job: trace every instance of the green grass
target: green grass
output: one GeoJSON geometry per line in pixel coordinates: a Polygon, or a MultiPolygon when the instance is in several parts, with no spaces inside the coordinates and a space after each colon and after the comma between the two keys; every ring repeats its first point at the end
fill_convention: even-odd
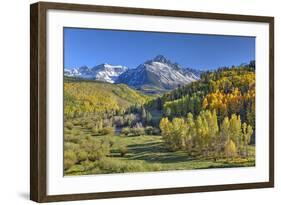
{"type": "MultiPolygon", "coordinates": [[[[165,146],[162,139],[162,136],[152,136],[144,135],[146,136],[126,137],[114,136],[115,143],[111,151],[112,152],[111,157],[121,160],[126,161],[141,161],[150,164],[156,164],[161,165],[161,170],[172,170],[195,169],[200,169],[213,167],[246,166],[254,166],[254,159],[240,159],[232,160],[228,161],[227,159],[218,161],[216,162],[212,160],[193,159],[186,152],[182,151],[170,152],[165,146]],[[128,152],[124,157],[120,157],[118,150],[119,147],[124,145],[128,147],[128,152]]],[[[253,153],[255,147],[251,146],[250,153],[253,153]]]]}
{"type": "MultiPolygon", "coordinates": [[[[88,161],[81,164],[75,165],[65,172],[66,175],[100,174],[111,173],[136,172],[164,171],[173,170],[187,170],[196,169],[219,168],[236,167],[255,166],[255,147],[250,145],[249,150],[250,156],[246,159],[241,158],[229,159],[222,159],[215,161],[211,159],[207,160],[206,159],[194,158],[188,155],[186,152],[182,151],[171,152],[166,148],[161,136],[153,136],[145,135],[143,136],[128,137],[122,136],[103,136],[93,137],[100,140],[104,139],[112,141],[113,145],[110,149],[110,154],[105,158],[97,162],[92,162],[88,161]],[[126,146],[126,153],[123,157],[120,150],[126,146]]],[[[86,135],[90,135],[90,132],[86,129],[75,127],[73,131],[79,133],[80,136],[86,135]]]]}

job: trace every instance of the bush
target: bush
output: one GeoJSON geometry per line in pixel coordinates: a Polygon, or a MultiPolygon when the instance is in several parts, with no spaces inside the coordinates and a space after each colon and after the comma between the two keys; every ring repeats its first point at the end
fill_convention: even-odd
{"type": "Polygon", "coordinates": [[[77,157],[79,162],[87,160],[88,156],[88,153],[85,151],[81,150],[77,153],[77,157]]]}
{"type": "Polygon", "coordinates": [[[159,164],[150,164],[148,165],[142,162],[131,161],[129,162],[125,162],[121,160],[112,158],[103,158],[102,160],[98,161],[95,168],[98,167],[102,174],[103,173],[115,173],[134,172],[154,171],[158,171],[163,170],[162,166],[159,164]]]}
{"type": "Polygon", "coordinates": [[[97,164],[97,162],[92,162],[88,160],[84,161],[82,161],[81,164],[83,166],[86,172],[87,171],[88,171],[96,168],[97,164]]]}
{"type": "Polygon", "coordinates": [[[117,127],[118,125],[119,127],[124,125],[124,120],[122,116],[116,116],[112,119],[114,119],[114,123],[117,127]]]}
{"type": "Polygon", "coordinates": [[[123,146],[119,148],[120,156],[123,157],[128,153],[128,148],[125,146],[123,146]]]}
{"type": "Polygon", "coordinates": [[[130,128],[128,127],[124,127],[123,129],[122,127],[121,134],[125,135],[129,135],[130,133],[130,128]]]}
{"type": "Polygon", "coordinates": [[[104,119],[103,122],[103,126],[106,127],[112,127],[113,125],[111,120],[109,119],[104,119]]]}
{"type": "Polygon", "coordinates": [[[73,126],[74,125],[76,126],[81,125],[81,121],[79,120],[74,120],[73,122],[73,126]]]}
{"type": "Polygon", "coordinates": [[[66,141],[64,144],[64,149],[65,151],[70,150],[71,150],[75,152],[78,150],[79,150],[79,144],[78,144],[71,142],[66,141]]]}
{"type": "Polygon", "coordinates": [[[98,162],[98,166],[101,171],[108,173],[119,173],[130,172],[134,172],[145,171],[143,165],[142,167],[142,163],[132,162],[124,162],[120,160],[109,158],[104,158],[98,162]]]}
{"type": "Polygon", "coordinates": [[[161,133],[160,129],[159,128],[155,128],[154,126],[152,133],[154,135],[160,135],[161,133]]]}
{"type": "Polygon", "coordinates": [[[147,126],[145,129],[145,133],[148,135],[152,135],[153,133],[153,127],[151,126],[147,126]]]}
{"type": "Polygon", "coordinates": [[[124,168],[124,163],[119,160],[117,160],[110,158],[103,158],[102,160],[98,161],[98,165],[97,166],[101,169],[99,170],[103,170],[103,172],[110,173],[119,173],[124,172],[123,169],[124,171],[123,166],[124,168]]]}
{"type": "Polygon", "coordinates": [[[91,130],[92,135],[97,136],[99,135],[99,131],[96,127],[92,127],[91,130]]]}
{"type": "Polygon", "coordinates": [[[68,134],[66,135],[65,136],[65,141],[69,142],[78,143],[80,140],[81,136],[78,135],[68,134]]]}
{"type": "Polygon", "coordinates": [[[75,152],[71,150],[68,150],[64,151],[64,169],[66,170],[70,168],[72,166],[77,162],[77,157],[75,152]]]}
{"type": "Polygon", "coordinates": [[[141,123],[137,123],[132,129],[131,127],[131,132],[134,136],[138,136],[146,134],[145,133],[145,131],[141,123]]]}
{"type": "Polygon", "coordinates": [[[110,147],[112,147],[113,146],[115,142],[114,139],[110,138],[109,137],[108,142],[110,147]]]}
{"type": "Polygon", "coordinates": [[[69,174],[73,173],[77,174],[81,173],[85,171],[85,167],[82,165],[78,164],[78,165],[71,166],[65,173],[69,174]]]}
{"type": "Polygon", "coordinates": [[[65,127],[71,130],[73,127],[73,126],[72,122],[68,121],[65,123],[65,127]]]}
{"type": "Polygon", "coordinates": [[[113,127],[111,127],[107,126],[109,127],[104,127],[102,130],[102,134],[105,135],[114,134],[115,132],[115,128],[113,127]]]}
{"type": "Polygon", "coordinates": [[[121,134],[128,136],[126,135],[129,135],[130,131],[130,128],[128,127],[124,127],[123,129],[122,127],[121,134]]]}
{"type": "Polygon", "coordinates": [[[160,129],[150,126],[146,126],[148,127],[145,127],[145,133],[148,135],[160,135],[160,129]]]}
{"type": "Polygon", "coordinates": [[[89,156],[89,160],[94,161],[99,160],[105,157],[109,154],[110,150],[109,143],[104,141],[102,142],[98,140],[92,140],[89,142],[93,144],[90,145],[89,156]]]}

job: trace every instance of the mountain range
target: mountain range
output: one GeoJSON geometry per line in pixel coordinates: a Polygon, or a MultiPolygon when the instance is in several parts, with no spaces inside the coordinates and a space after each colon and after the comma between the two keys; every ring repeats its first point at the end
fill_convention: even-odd
{"type": "Polygon", "coordinates": [[[139,65],[137,68],[131,69],[125,66],[116,66],[105,63],[91,68],[85,66],[77,68],[69,69],[64,69],[64,75],[69,77],[73,77],[85,79],[89,79],[119,84],[126,84],[133,88],[148,92],[149,93],[153,93],[157,90],[162,90],[162,91],[174,89],[180,85],[184,85],[200,79],[200,74],[203,72],[189,68],[184,68],[177,63],[173,63],[162,55],[158,55],[158,56],[139,65]]]}
{"type": "Polygon", "coordinates": [[[94,67],[90,68],[86,66],[81,67],[72,69],[64,69],[64,75],[70,77],[77,77],[85,79],[89,79],[107,82],[112,83],[114,83],[121,74],[128,70],[128,68],[124,66],[115,66],[105,63],[94,67]]]}

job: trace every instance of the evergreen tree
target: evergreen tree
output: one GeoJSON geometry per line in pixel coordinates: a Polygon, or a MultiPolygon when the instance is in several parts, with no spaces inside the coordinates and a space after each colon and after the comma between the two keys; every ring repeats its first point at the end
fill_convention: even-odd
{"type": "Polygon", "coordinates": [[[147,124],[151,124],[152,122],[152,117],[151,113],[147,111],[146,114],[146,122],[147,124]]]}
{"type": "Polygon", "coordinates": [[[142,107],[141,110],[141,115],[142,123],[145,124],[146,124],[146,111],[144,107],[142,107]]]}

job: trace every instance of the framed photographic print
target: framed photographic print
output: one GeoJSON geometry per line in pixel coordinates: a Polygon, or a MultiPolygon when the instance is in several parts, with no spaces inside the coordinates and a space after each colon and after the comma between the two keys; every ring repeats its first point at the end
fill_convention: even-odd
{"type": "Polygon", "coordinates": [[[30,115],[31,123],[30,184],[31,200],[43,202],[170,194],[274,187],[274,18],[270,17],[133,8],[39,2],[31,5],[30,33],[31,91],[30,115]]]}

